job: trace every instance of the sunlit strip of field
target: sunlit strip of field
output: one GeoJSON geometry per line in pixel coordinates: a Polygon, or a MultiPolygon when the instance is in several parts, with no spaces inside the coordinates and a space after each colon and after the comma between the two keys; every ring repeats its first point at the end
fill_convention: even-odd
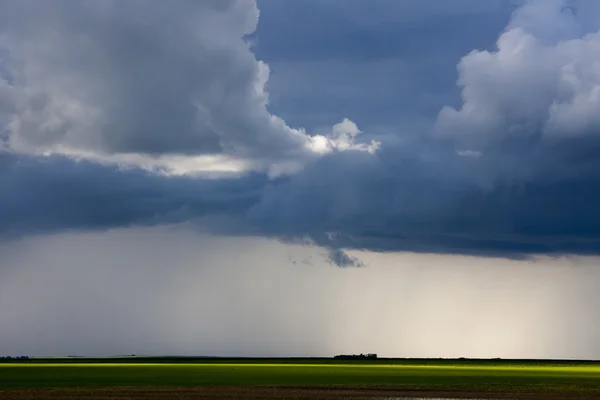
{"type": "Polygon", "coordinates": [[[81,363],[75,364],[53,363],[0,363],[0,388],[71,387],[146,386],[178,386],[182,387],[205,386],[244,386],[381,387],[405,388],[509,391],[513,390],[546,391],[550,390],[587,391],[600,391],[600,366],[577,366],[487,365],[483,366],[469,365],[393,365],[349,364],[225,363],[190,364],[140,363],[81,363]]]}

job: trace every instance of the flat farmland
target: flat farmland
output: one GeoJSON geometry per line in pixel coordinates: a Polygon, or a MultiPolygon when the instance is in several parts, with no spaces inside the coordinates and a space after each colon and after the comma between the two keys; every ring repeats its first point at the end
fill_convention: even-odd
{"type": "Polygon", "coordinates": [[[364,398],[416,395],[420,396],[449,396],[460,398],[482,397],[487,398],[600,398],[600,365],[595,364],[503,363],[453,363],[377,362],[348,362],[344,363],[324,362],[306,363],[276,362],[109,362],[28,362],[0,364],[0,399],[50,398],[151,398],[151,392],[172,398],[364,398]],[[166,396],[165,390],[176,391],[166,396]],[[212,393],[217,397],[206,397],[212,393]],[[118,397],[119,393],[126,397],[118,397]]]}

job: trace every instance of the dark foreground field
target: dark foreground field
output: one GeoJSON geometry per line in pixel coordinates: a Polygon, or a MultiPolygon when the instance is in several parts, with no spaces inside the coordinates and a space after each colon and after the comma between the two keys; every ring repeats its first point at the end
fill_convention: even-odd
{"type": "Polygon", "coordinates": [[[116,388],[66,388],[44,389],[21,389],[0,391],[0,399],[5,400],[137,400],[147,399],[154,400],[164,399],[187,400],[295,400],[384,400],[465,399],[493,400],[497,399],[532,400],[588,400],[600,398],[598,393],[572,392],[568,391],[538,392],[502,392],[451,390],[403,389],[352,388],[268,387],[212,387],[178,388],[148,387],[140,388],[118,387],[116,388]]]}
{"type": "Polygon", "coordinates": [[[536,399],[560,400],[565,399],[600,399],[600,365],[592,363],[526,362],[481,362],[393,360],[380,360],[376,362],[335,362],[320,360],[279,361],[275,360],[208,360],[161,362],[157,360],[122,359],[78,360],[30,361],[15,363],[0,363],[0,400],[33,399],[249,399],[366,399],[425,398],[536,399]]]}

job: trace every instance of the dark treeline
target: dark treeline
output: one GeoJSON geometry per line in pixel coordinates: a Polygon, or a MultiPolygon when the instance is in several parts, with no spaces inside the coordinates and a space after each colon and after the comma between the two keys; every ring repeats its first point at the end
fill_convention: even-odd
{"type": "Polygon", "coordinates": [[[377,354],[373,353],[361,354],[363,353],[359,354],[343,355],[338,355],[334,356],[334,359],[351,360],[377,359],[377,354]]]}

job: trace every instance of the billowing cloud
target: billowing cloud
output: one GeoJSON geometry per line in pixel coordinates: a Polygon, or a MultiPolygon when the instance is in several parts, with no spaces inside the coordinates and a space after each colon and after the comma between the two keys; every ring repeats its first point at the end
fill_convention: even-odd
{"type": "Polygon", "coordinates": [[[251,42],[243,38],[255,30],[258,19],[258,10],[253,0],[201,1],[182,0],[172,4],[143,0],[135,0],[124,4],[118,1],[88,2],[53,1],[45,2],[3,0],[0,4],[2,75],[0,82],[0,104],[9,148],[22,152],[61,154],[99,160],[140,164],[143,156],[170,170],[188,172],[210,169],[206,164],[237,164],[237,170],[252,168],[264,169],[274,165],[279,173],[299,168],[305,160],[317,154],[333,150],[336,143],[322,136],[310,136],[304,130],[291,128],[282,120],[268,111],[268,95],[266,89],[269,73],[268,65],[257,60],[251,50],[251,42]]]}
{"type": "Polygon", "coordinates": [[[535,176],[550,171],[554,174],[582,173],[577,167],[597,169],[596,154],[599,148],[598,136],[600,121],[597,111],[600,105],[600,25],[597,18],[600,14],[600,6],[595,1],[531,0],[517,10],[505,32],[499,36],[496,51],[474,51],[464,57],[459,65],[459,84],[462,88],[463,105],[458,109],[446,107],[441,111],[437,123],[438,134],[452,138],[460,151],[481,151],[489,159],[495,158],[498,163],[504,161],[504,165],[496,165],[496,170],[510,175],[535,176]]]}

